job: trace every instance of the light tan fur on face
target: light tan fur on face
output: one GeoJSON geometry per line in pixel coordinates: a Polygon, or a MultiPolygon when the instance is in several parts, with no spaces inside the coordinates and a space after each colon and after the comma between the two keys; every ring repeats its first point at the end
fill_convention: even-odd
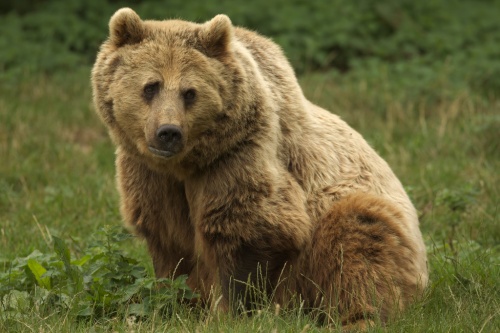
{"type": "MultiPolygon", "coordinates": [[[[338,117],[306,100],[291,68],[278,46],[269,40],[253,32],[233,26],[228,16],[220,15],[202,25],[178,20],[144,21],[131,9],[125,8],[116,12],[110,20],[110,38],[102,45],[92,72],[92,81],[96,111],[106,125],[117,148],[116,168],[122,215],[147,241],[157,276],[162,277],[189,273],[189,285],[200,292],[205,302],[214,288],[222,291],[222,308],[238,312],[236,297],[243,295],[244,287],[238,280],[256,283],[257,267],[265,267],[267,284],[262,292],[275,295],[275,301],[285,304],[299,293],[308,306],[348,324],[361,327],[379,317],[385,321],[410,303],[427,283],[426,255],[415,210],[401,184],[385,161],[380,158],[361,136],[338,117]],[[176,126],[182,133],[182,148],[170,158],[158,156],[151,148],[158,144],[158,129],[163,125],[176,126]],[[145,87],[157,81],[159,87],[151,99],[146,98],[145,87]],[[196,92],[194,102],[185,98],[188,89],[196,92]],[[284,276],[287,283],[277,284],[284,276]]],[[[244,307],[255,308],[251,301],[244,300],[244,307]]]]}

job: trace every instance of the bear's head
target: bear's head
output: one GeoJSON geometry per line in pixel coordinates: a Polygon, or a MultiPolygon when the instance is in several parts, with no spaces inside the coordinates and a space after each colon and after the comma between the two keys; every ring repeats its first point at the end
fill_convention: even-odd
{"type": "Polygon", "coordinates": [[[249,74],[255,66],[239,45],[234,35],[235,29],[226,15],[218,15],[208,22],[201,24],[177,20],[155,21],[143,21],[132,9],[124,8],[117,11],[109,22],[109,39],[102,45],[92,72],[94,102],[98,113],[109,130],[114,142],[124,151],[139,158],[155,170],[171,172],[176,168],[180,174],[202,169],[246,140],[257,122],[259,110],[264,108],[259,100],[259,84],[255,84],[255,74],[249,74]]]}

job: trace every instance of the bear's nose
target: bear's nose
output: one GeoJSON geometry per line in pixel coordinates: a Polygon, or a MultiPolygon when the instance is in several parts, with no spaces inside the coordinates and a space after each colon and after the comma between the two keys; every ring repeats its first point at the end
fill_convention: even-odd
{"type": "Polygon", "coordinates": [[[182,133],[181,128],[175,125],[162,125],[156,130],[156,135],[159,140],[162,144],[172,145],[176,145],[182,142],[182,133]]]}

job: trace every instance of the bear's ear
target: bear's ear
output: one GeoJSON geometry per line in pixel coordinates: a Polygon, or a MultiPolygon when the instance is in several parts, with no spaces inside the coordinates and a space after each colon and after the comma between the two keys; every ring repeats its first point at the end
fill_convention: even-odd
{"type": "Polygon", "coordinates": [[[139,16],[132,9],[128,8],[121,8],[112,16],[109,23],[110,39],[113,44],[118,47],[128,44],[133,44],[138,43],[143,40],[144,34],[144,28],[141,20],[139,16]]]}
{"type": "Polygon", "coordinates": [[[205,23],[204,29],[201,35],[201,41],[205,52],[207,56],[216,58],[225,56],[230,50],[231,43],[233,36],[233,27],[231,21],[227,15],[219,14],[209,21],[205,23]]]}

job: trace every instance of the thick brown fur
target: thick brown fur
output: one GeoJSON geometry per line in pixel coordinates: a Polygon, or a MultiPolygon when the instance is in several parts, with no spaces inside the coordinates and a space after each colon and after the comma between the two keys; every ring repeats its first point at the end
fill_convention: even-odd
{"type": "MultiPolygon", "coordinates": [[[[260,291],[284,305],[293,297],[301,297],[306,305],[348,324],[376,318],[386,320],[413,300],[427,283],[426,255],[415,210],[399,181],[388,166],[373,150],[360,135],[339,118],[306,100],[288,62],[277,45],[256,33],[233,26],[227,16],[219,15],[203,25],[177,20],[143,21],[131,9],[123,8],[110,19],[110,38],[102,45],[92,72],[94,103],[117,148],[116,169],[123,218],[147,241],[157,277],[188,274],[190,286],[200,292],[205,301],[213,289],[222,291],[221,308],[237,309],[247,285],[258,284],[258,275],[265,279],[260,291]]],[[[242,305],[251,309],[251,301],[245,300],[242,305]]]]}

